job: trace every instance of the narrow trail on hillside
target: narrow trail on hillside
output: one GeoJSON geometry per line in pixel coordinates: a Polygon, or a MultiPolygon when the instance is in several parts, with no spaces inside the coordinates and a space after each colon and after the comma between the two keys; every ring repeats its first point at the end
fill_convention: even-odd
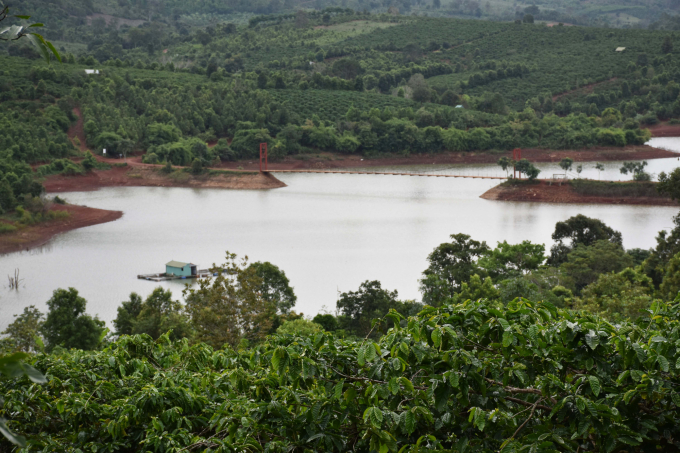
{"type": "Polygon", "coordinates": [[[583,91],[583,93],[592,93],[595,87],[599,85],[611,82],[618,80],[618,77],[613,77],[609,79],[601,82],[599,82],[590,84],[571,90],[558,94],[553,96],[552,101],[554,102],[558,100],[558,99],[562,97],[576,92],[583,91]]]}
{"type": "Polygon", "coordinates": [[[87,148],[84,131],[84,122],[82,114],[78,106],[73,109],[73,113],[77,116],[77,120],[75,124],[72,124],[67,133],[68,137],[76,147],[82,152],[87,151],[87,148]],[[78,146],[73,140],[77,137],[80,143],[78,146]]]}

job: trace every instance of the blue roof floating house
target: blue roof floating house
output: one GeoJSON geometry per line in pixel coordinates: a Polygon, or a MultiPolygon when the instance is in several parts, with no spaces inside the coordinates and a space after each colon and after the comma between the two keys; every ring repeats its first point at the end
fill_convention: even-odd
{"type": "Polygon", "coordinates": [[[195,276],[197,273],[197,265],[195,264],[176,261],[171,261],[166,264],[166,275],[185,276],[183,277],[195,276]]]}

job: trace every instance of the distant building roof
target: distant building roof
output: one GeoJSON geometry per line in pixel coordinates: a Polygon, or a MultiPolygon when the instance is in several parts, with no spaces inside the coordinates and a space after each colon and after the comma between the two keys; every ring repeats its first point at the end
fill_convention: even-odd
{"type": "Polygon", "coordinates": [[[85,69],[85,73],[88,74],[99,74],[99,70],[93,69],[85,69]]]}
{"type": "Polygon", "coordinates": [[[456,105],[455,108],[464,108],[463,105],[456,105]]]}
{"type": "Polygon", "coordinates": [[[167,263],[166,262],[166,266],[174,267],[178,268],[182,268],[188,265],[195,265],[191,263],[187,263],[176,261],[175,262],[174,260],[167,263]]]}
{"type": "Polygon", "coordinates": [[[626,48],[624,47],[618,47],[617,49],[616,47],[616,52],[621,52],[625,51],[626,48]]]}

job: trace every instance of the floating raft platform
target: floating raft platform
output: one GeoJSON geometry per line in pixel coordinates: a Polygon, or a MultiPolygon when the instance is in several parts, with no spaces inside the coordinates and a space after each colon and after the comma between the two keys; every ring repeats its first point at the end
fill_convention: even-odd
{"type": "MultiPolygon", "coordinates": [[[[212,272],[206,268],[202,270],[198,270],[197,274],[188,276],[180,276],[172,274],[168,275],[167,273],[143,274],[138,275],[137,278],[140,279],[157,282],[172,280],[181,280],[188,279],[205,278],[213,276],[217,276],[220,272],[212,272]]],[[[223,273],[226,271],[222,271],[223,273]]]]}

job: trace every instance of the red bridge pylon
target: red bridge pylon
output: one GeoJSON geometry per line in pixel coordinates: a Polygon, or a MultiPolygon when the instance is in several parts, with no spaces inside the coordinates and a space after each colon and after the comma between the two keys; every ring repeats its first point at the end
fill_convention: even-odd
{"type": "Polygon", "coordinates": [[[259,171],[263,173],[263,158],[264,160],[264,172],[268,171],[268,161],[267,148],[267,144],[266,142],[264,143],[260,143],[260,154],[259,171]]]}

